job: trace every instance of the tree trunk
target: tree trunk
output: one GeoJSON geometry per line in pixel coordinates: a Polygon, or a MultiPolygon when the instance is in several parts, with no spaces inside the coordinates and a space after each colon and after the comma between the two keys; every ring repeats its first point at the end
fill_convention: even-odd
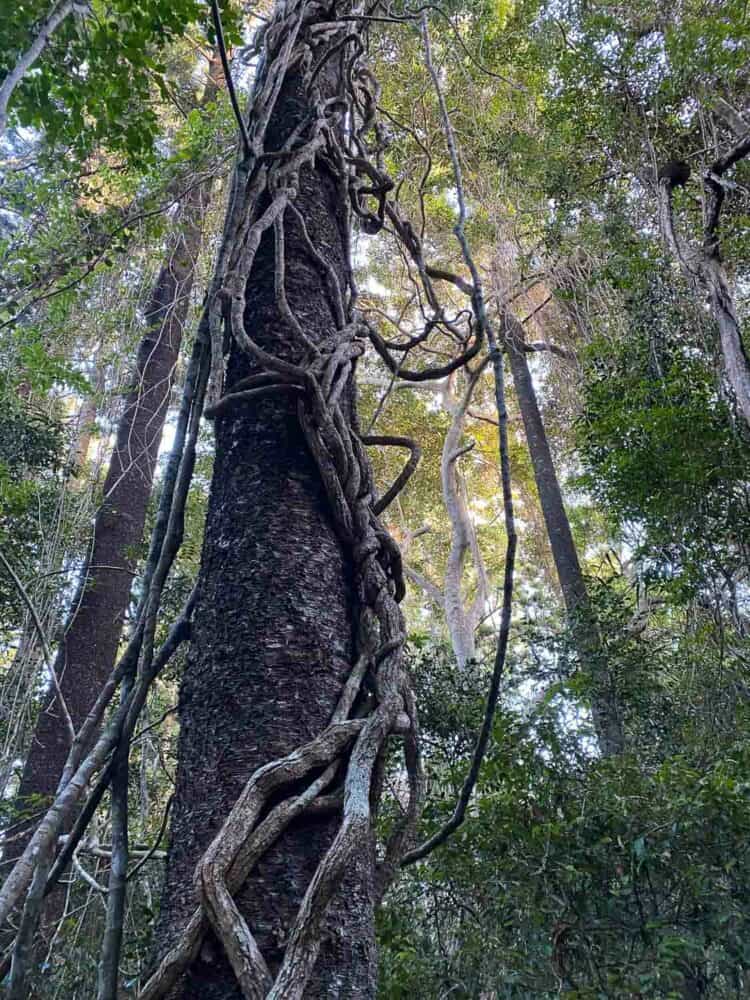
{"type": "Polygon", "coordinates": [[[457,466],[460,457],[468,448],[461,446],[467,410],[478,375],[470,375],[468,385],[462,396],[451,398],[449,386],[444,390],[444,405],[453,416],[445,438],[441,459],[441,479],[443,500],[451,527],[451,544],[446,567],[443,592],[445,615],[451,641],[458,665],[462,668],[476,657],[475,633],[485,609],[489,589],[483,561],[465,497],[457,466]],[[464,573],[468,555],[471,559],[477,577],[476,594],[471,603],[463,593],[464,573]]]}
{"type": "MultiPolygon", "coordinates": [[[[216,452],[189,660],[182,686],[177,781],[165,888],[156,942],[161,953],[175,943],[198,901],[193,886],[193,870],[253,772],[312,738],[328,724],[352,662],[354,605],[352,565],[335,531],[323,485],[300,428],[294,396],[280,393],[242,403],[216,418],[216,452]]],[[[337,827],[339,817],[307,815],[296,821],[263,857],[236,900],[272,973],[278,970],[288,932],[307,885],[337,827]]],[[[304,997],[372,998],[375,994],[375,954],[373,928],[373,847],[365,841],[328,907],[323,945],[304,997]]],[[[320,160],[300,170],[295,202],[314,246],[347,287],[346,242],[347,213],[338,180],[320,160]]],[[[285,224],[285,285],[288,304],[310,340],[318,343],[337,334],[326,276],[304,242],[298,218],[287,212],[285,224]]],[[[275,258],[273,230],[265,231],[247,281],[245,330],[263,349],[287,360],[300,361],[294,331],[277,303],[274,286],[275,258]]],[[[172,1000],[227,1000],[243,996],[220,945],[211,934],[171,995],[172,1000]]],[[[286,74],[266,132],[265,150],[278,150],[299,123],[315,117],[297,62],[286,74]]],[[[233,338],[227,362],[226,391],[257,370],[233,338]]],[[[329,59],[319,81],[325,97],[340,88],[340,59],[329,59]]]]}
{"type": "Polygon", "coordinates": [[[702,274],[708,293],[708,300],[714,317],[718,326],[721,352],[727,377],[735,397],[738,409],[744,420],[748,430],[750,430],[750,363],[743,342],[740,322],[738,318],[734,303],[717,250],[706,254],[702,263],[702,274]]]}
{"type": "Polygon", "coordinates": [[[705,294],[713,317],[718,325],[720,351],[726,376],[735,397],[739,414],[745,423],[746,429],[750,429],[750,362],[743,341],[741,326],[721,256],[718,229],[721,209],[724,199],[724,189],[715,175],[721,176],[728,166],[747,156],[750,149],[750,140],[745,129],[744,139],[734,149],[744,151],[734,160],[732,152],[715,163],[703,179],[709,222],[705,228],[702,248],[699,254],[692,253],[678,236],[675,228],[672,201],[672,188],[666,179],[660,179],[657,190],[660,229],[665,247],[675,256],[700,308],[705,294]]]}
{"type": "MultiPolygon", "coordinates": [[[[117,437],[103,489],[104,496],[95,518],[90,550],[67,625],[56,654],[55,668],[65,702],[76,730],[82,724],[114,664],[142,538],[157,457],[189,303],[204,214],[209,193],[207,185],[197,185],[184,198],[180,220],[180,232],[157,277],[146,313],[147,330],[138,349],[134,383],[118,426],[117,437]]],[[[69,751],[69,740],[56,696],[51,691],[41,709],[25,765],[18,795],[19,809],[36,810],[54,795],[69,751]]],[[[26,842],[15,841],[12,856],[19,856],[26,842]]]]}
{"type": "Polygon", "coordinates": [[[601,753],[606,757],[624,750],[624,739],[618,706],[607,667],[601,654],[601,644],[598,640],[582,572],[560,488],[526,356],[523,326],[507,311],[504,318],[508,349],[507,353],[523,423],[545,524],[566,610],[573,627],[581,660],[591,671],[594,688],[592,699],[592,716],[601,753]]]}
{"type": "MultiPolygon", "coordinates": [[[[60,25],[77,6],[74,0],[62,0],[55,4],[41,25],[32,43],[26,51],[21,54],[0,85],[0,138],[5,131],[7,122],[7,111],[9,102],[14,90],[42,53],[50,38],[60,25]]],[[[83,3],[78,6],[83,7],[83,3]]]]}

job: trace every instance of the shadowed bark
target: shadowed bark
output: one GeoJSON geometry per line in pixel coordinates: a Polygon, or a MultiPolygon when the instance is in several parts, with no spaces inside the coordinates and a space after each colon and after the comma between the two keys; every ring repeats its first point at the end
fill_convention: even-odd
{"type": "MultiPolygon", "coordinates": [[[[162,955],[178,939],[198,900],[192,883],[195,867],[255,769],[316,736],[329,722],[354,654],[352,569],[335,532],[319,472],[305,444],[293,398],[281,393],[235,407],[216,418],[216,453],[189,661],[181,688],[179,757],[169,856],[157,942],[162,955]]],[[[265,855],[236,900],[272,973],[279,967],[287,934],[307,885],[336,829],[339,817],[310,815],[295,822],[265,855]]],[[[329,907],[322,949],[304,997],[372,998],[375,994],[375,953],[373,933],[373,845],[365,841],[329,907]]],[[[318,160],[315,169],[302,168],[295,202],[314,246],[330,263],[345,286],[348,265],[344,249],[347,215],[337,179],[318,160]]],[[[286,299],[308,338],[319,343],[336,330],[326,279],[306,248],[297,218],[286,217],[286,299]]],[[[246,330],[262,348],[286,359],[299,360],[292,330],[277,306],[274,288],[274,235],[269,228],[262,239],[247,285],[246,330]]],[[[210,934],[197,958],[169,997],[182,1000],[226,1000],[243,996],[221,947],[210,934]]],[[[305,89],[293,69],[284,82],[266,136],[266,150],[276,150],[311,110],[305,89]]],[[[234,340],[229,351],[225,392],[256,370],[234,340]]],[[[331,60],[325,74],[327,89],[337,86],[338,61],[331,60]]]]}
{"type": "MultiPolygon", "coordinates": [[[[157,277],[146,312],[147,330],[139,346],[134,382],[118,425],[116,442],[103,488],[103,499],[96,515],[90,549],[68,622],[56,654],[55,669],[75,729],[82,724],[115,661],[142,538],[157,457],[188,308],[209,189],[205,183],[190,190],[183,201],[179,223],[180,230],[157,277]]],[[[41,709],[24,768],[17,801],[19,809],[34,812],[54,795],[70,746],[59,703],[51,691],[41,709]]],[[[19,856],[25,845],[24,839],[14,842],[11,857],[19,856]]]]}

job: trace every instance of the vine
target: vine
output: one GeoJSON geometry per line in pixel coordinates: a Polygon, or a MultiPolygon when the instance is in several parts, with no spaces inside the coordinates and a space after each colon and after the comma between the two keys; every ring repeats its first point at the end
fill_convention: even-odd
{"type": "MultiPolygon", "coordinates": [[[[487,744],[508,637],[515,546],[499,349],[487,320],[479,277],[463,235],[464,195],[447,111],[444,123],[460,196],[461,219],[456,231],[472,281],[425,263],[421,240],[393,198],[394,185],[383,167],[384,135],[377,121],[378,86],[363,62],[366,26],[376,10],[349,3],[339,12],[318,0],[285,0],[263,32],[251,110],[241,129],[241,142],[215,274],[196,339],[145,576],[144,594],[133,638],[74,744],[54,802],[0,893],[0,921],[5,920],[29,887],[12,956],[11,996],[22,997],[29,952],[43,897],[72,857],[103,792],[111,784],[118,803],[105,939],[100,964],[100,1000],[115,1000],[128,856],[126,801],[123,794],[129,744],[150,685],[189,630],[194,593],[162,649],[155,653],[154,640],[162,589],[182,538],[182,522],[201,416],[215,420],[259,397],[286,392],[296,397],[299,422],[325,488],[338,538],[352,558],[356,599],[357,656],[328,727],[307,744],[255,771],[195,870],[197,905],[179,936],[140,991],[141,1000],[165,997],[198,953],[205,934],[211,929],[223,947],[245,998],[301,998],[319,951],[322,918],[344,870],[370,832],[386,742],[394,735],[402,739],[409,797],[402,819],[386,845],[376,878],[381,896],[403,862],[421,857],[450,833],[448,829],[416,851],[413,842],[424,794],[416,705],[404,664],[405,626],[399,604],[405,592],[400,550],[378,517],[403,488],[416,467],[420,451],[411,439],[361,435],[348,414],[346,391],[368,340],[396,377],[409,382],[440,378],[468,364],[489,340],[499,395],[502,476],[509,544],[501,635],[485,720],[452,829],[461,821],[487,744]],[[342,202],[367,234],[387,228],[397,240],[419,286],[423,331],[402,341],[387,342],[357,307],[358,292],[351,270],[340,276],[311,239],[296,201],[301,170],[328,169],[335,178],[342,202]],[[268,847],[305,810],[336,810],[340,816],[337,831],[302,898],[277,974],[273,976],[234,897],[268,847]],[[285,246],[288,221],[294,220],[308,254],[323,273],[336,329],[323,343],[312,343],[287,300],[285,246]],[[263,235],[271,231],[274,240],[274,292],[277,309],[295,338],[297,360],[287,360],[259,346],[244,325],[248,281],[263,235]],[[290,73],[303,82],[307,114],[278,149],[267,149],[267,134],[284,81],[290,73]],[[407,447],[411,456],[391,488],[377,498],[366,453],[367,445],[407,447]],[[458,351],[448,362],[429,368],[405,368],[408,353],[438,332],[458,351]],[[254,373],[224,392],[223,350],[230,337],[252,361],[254,373]],[[433,281],[449,281],[471,298],[472,308],[448,316],[433,281]],[[72,817],[95,773],[102,772],[55,861],[57,839],[72,817]],[[93,739],[118,686],[121,700],[101,734],[93,739]]],[[[212,5],[218,40],[223,49],[219,7],[212,5]]],[[[424,19],[422,29],[429,61],[429,40],[424,19]]]]}

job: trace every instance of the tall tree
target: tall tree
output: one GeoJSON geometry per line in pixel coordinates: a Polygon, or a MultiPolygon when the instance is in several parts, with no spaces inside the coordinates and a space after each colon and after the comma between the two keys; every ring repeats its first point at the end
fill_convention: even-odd
{"type": "MultiPolygon", "coordinates": [[[[145,312],[146,331],[139,345],[133,379],[117,429],[116,441],[103,486],[103,499],[96,513],[90,547],[68,620],[52,666],[57,679],[41,708],[18,791],[18,809],[33,811],[54,795],[71,745],[66,718],[68,714],[76,732],[81,727],[115,661],[142,539],[155,468],[190,301],[205,214],[209,202],[211,179],[194,184],[184,196],[166,257],[158,273],[145,312]]],[[[211,63],[203,103],[215,98],[221,71],[217,56],[211,63]]],[[[13,853],[22,849],[24,841],[20,838],[14,842],[13,853]]]]}
{"type": "Polygon", "coordinates": [[[593,688],[592,701],[592,715],[600,750],[606,757],[625,748],[622,722],[607,665],[602,656],[587,590],[552,456],[547,435],[527,359],[526,343],[523,326],[507,308],[503,314],[507,353],[545,524],[566,611],[571,623],[583,665],[591,671],[593,688]]]}
{"type": "MultiPolygon", "coordinates": [[[[399,699],[383,685],[403,639],[400,616],[382,569],[384,535],[375,538],[371,490],[358,441],[350,362],[361,350],[353,336],[348,198],[343,173],[341,117],[360,29],[346,2],[335,9],[307,0],[279,7],[265,35],[265,57],[257,81],[226,231],[224,274],[219,268],[228,344],[223,396],[211,409],[216,429],[216,452],[189,660],[182,684],[177,786],[158,939],[164,962],[144,992],[146,997],[162,996],[182,969],[181,984],[168,994],[186,1000],[269,995],[375,997],[374,854],[369,816],[370,771],[399,699]],[[357,743],[346,783],[343,824],[338,806],[298,816],[261,856],[247,882],[236,872],[230,844],[238,859],[254,850],[264,824],[250,837],[239,828],[261,774],[283,773],[282,758],[316,738],[339,714],[355,659],[368,653],[367,615],[380,620],[380,640],[386,642],[376,688],[383,703],[366,724],[383,735],[357,743]],[[342,487],[318,435],[335,430],[350,477],[342,487]],[[314,421],[297,400],[304,387],[313,394],[314,421]],[[207,918],[217,933],[199,949],[207,918]]],[[[337,768],[329,766],[321,778],[330,783],[337,768]]]]}
{"type": "MultiPolygon", "coordinates": [[[[186,972],[185,991],[206,996],[203,941],[210,926],[230,962],[209,963],[209,987],[225,996],[235,978],[246,995],[302,995],[306,985],[354,996],[374,995],[372,912],[375,899],[372,808],[379,798],[386,742],[391,735],[403,737],[408,778],[408,803],[386,846],[377,889],[384,891],[414,830],[422,794],[414,701],[402,661],[406,627],[398,603],[405,596],[400,554],[377,518],[409,477],[413,460],[380,499],[375,493],[364,444],[403,444],[403,439],[369,441],[357,428],[351,376],[369,330],[355,310],[356,288],[351,273],[349,211],[356,211],[369,232],[382,226],[386,194],[394,185],[368,157],[375,104],[374,81],[359,64],[363,18],[357,8],[335,10],[304,0],[279,7],[263,35],[264,50],[249,123],[241,121],[242,153],[232,185],[223,246],[192,355],[144,578],[144,596],[133,636],[68,755],[58,793],[0,892],[0,921],[26,896],[11,963],[11,997],[24,996],[31,942],[44,893],[56,882],[111,779],[112,786],[112,851],[107,922],[100,971],[100,995],[109,999],[116,988],[128,848],[125,770],[118,767],[153,679],[186,634],[197,601],[195,658],[186,678],[178,785],[161,938],[168,952],[142,996],[162,996],[186,972]],[[216,470],[200,584],[157,653],[154,635],[165,581],[182,540],[185,505],[207,385],[211,403],[205,414],[219,421],[216,470]],[[192,779],[207,775],[208,750],[228,730],[236,737],[229,769],[211,773],[210,811],[191,817],[192,779]],[[234,898],[256,865],[265,894],[251,908],[261,910],[260,948],[234,898]],[[57,838],[85,794],[88,781],[116,750],[117,767],[103,770],[53,866],[57,838]],[[252,521],[246,478],[255,476],[265,532],[253,537],[235,517],[235,506],[252,521]],[[265,607],[253,554],[272,565],[264,580],[271,589],[279,579],[278,606],[265,607]],[[85,743],[120,683],[122,698],[85,758],[85,743]],[[258,603],[257,621],[237,612],[238,593],[258,603]],[[274,878],[265,876],[279,838],[285,847],[274,878]],[[312,735],[308,742],[274,761],[269,753],[312,735]],[[196,872],[197,908],[190,907],[191,873],[196,872]],[[293,500],[280,524],[284,487],[293,500]],[[224,637],[224,654],[216,655],[216,635],[224,637]],[[279,700],[278,688],[287,686],[294,697],[279,700]],[[363,202],[376,198],[377,215],[363,202]],[[257,733],[268,738],[259,753],[257,733]],[[254,408],[266,396],[269,409],[254,408]]],[[[449,371],[477,353],[485,341],[480,327],[449,371]]],[[[220,39],[218,5],[212,5],[220,39]]]]}

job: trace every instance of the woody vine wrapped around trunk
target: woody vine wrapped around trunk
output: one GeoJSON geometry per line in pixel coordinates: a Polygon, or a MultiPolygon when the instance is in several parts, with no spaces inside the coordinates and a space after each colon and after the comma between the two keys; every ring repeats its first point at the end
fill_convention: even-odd
{"type": "MultiPolygon", "coordinates": [[[[281,3],[263,35],[257,79],[232,187],[217,266],[193,352],[144,582],[144,595],[133,638],[73,745],[54,803],[0,893],[0,921],[27,894],[10,973],[15,996],[22,993],[29,948],[44,893],[54,886],[110,781],[120,802],[125,801],[117,770],[154,677],[188,634],[193,648],[183,688],[180,763],[157,964],[140,997],[296,997],[320,995],[374,996],[375,985],[371,924],[372,907],[402,864],[420,859],[462,822],[487,743],[508,639],[515,545],[500,350],[487,320],[480,280],[462,230],[466,207],[448,112],[443,115],[462,208],[456,232],[472,281],[425,263],[421,240],[389,195],[394,185],[383,169],[384,140],[376,121],[377,85],[362,63],[365,26],[373,13],[350,3],[332,7],[310,0],[281,3]],[[443,376],[469,363],[488,341],[495,375],[508,546],[500,635],[485,719],[455,814],[424,846],[412,845],[423,794],[415,702],[403,664],[405,629],[399,603],[405,591],[399,550],[378,518],[415,469],[420,450],[409,439],[359,435],[352,374],[368,340],[399,378],[416,381],[443,376]],[[358,312],[349,241],[352,213],[367,234],[389,225],[422,288],[424,330],[406,342],[387,342],[358,312]],[[216,463],[200,579],[184,611],[158,652],[153,644],[161,592],[178,549],[201,415],[216,422],[216,463]],[[392,736],[402,741],[408,794],[401,820],[374,865],[373,815],[380,797],[386,744],[392,736]],[[408,447],[412,454],[392,488],[376,497],[365,445],[408,447]],[[406,367],[409,352],[430,337],[451,346],[452,358],[429,369],[406,367]],[[451,318],[443,307],[432,280],[452,282],[472,303],[451,318]],[[119,686],[121,702],[86,758],[82,752],[119,686]],[[56,859],[57,834],[77,815],[56,859]]],[[[127,857],[127,809],[113,813],[113,879],[100,975],[100,1000],[114,999],[127,857]]],[[[427,25],[422,23],[426,56],[431,65],[427,25]]]]}
{"type": "MultiPolygon", "coordinates": [[[[349,192],[358,182],[347,166],[350,133],[371,127],[365,105],[357,106],[359,29],[315,4],[296,4],[279,14],[265,35],[265,63],[258,80],[228,225],[226,266],[211,316],[213,355],[227,372],[213,370],[225,391],[205,409],[217,429],[216,461],[189,666],[183,684],[178,789],[160,939],[169,946],[142,997],[165,996],[184,973],[176,996],[235,996],[235,979],[244,996],[302,996],[309,976],[311,995],[328,994],[334,982],[341,996],[374,996],[372,790],[387,737],[401,728],[414,771],[417,719],[401,662],[405,626],[397,603],[404,593],[398,551],[373,512],[377,502],[362,441],[357,432],[352,389],[352,367],[364,349],[348,258],[349,192]],[[343,794],[325,813],[323,795],[343,794]],[[185,892],[195,868],[195,895],[185,892]],[[329,904],[336,918],[324,925],[329,904]],[[210,774],[210,787],[195,779],[210,774]]],[[[420,797],[414,772],[412,818],[420,797]]]]}

